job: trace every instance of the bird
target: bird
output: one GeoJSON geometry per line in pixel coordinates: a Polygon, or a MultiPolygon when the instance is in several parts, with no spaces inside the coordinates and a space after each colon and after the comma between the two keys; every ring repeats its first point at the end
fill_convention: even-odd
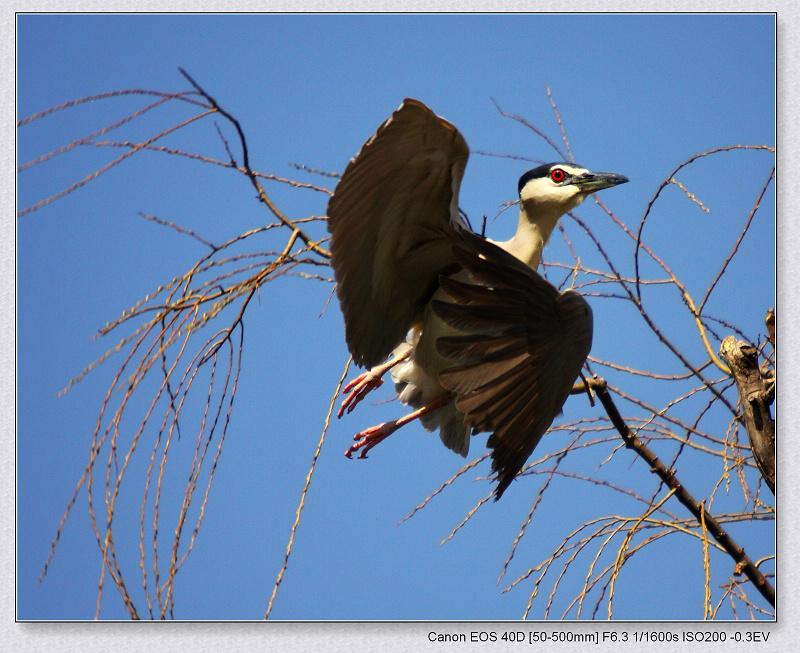
{"type": "Polygon", "coordinates": [[[498,243],[473,232],[459,210],[459,192],[470,151],[459,129],[420,101],[407,97],[348,163],[328,203],[327,214],[332,268],[344,319],[346,343],[355,363],[368,369],[346,387],[339,415],[350,411],[391,372],[399,400],[415,409],[411,414],[358,433],[346,456],[360,450],[360,457],[407,422],[418,418],[427,431],[438,430],[445,447],[466,458],[473,435],[488,432],[487,446],[491,451],[495,501],[502,496],[562,409],[591,349],[593,327],[592,312],[585,299],[573,289],[561,292],[537,272],[545,245],[561,216],[578,206],[591,193],[628,182],[624,175],[594,172],[568,161],[543,164],[525,172],[518,181],[519,215],[517,230],[512,239],[498,243]]]}

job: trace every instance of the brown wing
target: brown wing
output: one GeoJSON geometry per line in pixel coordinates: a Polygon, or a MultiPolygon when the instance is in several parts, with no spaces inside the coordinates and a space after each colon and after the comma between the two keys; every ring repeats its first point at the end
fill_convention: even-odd
{"type": "Polygon", "coordinates": [[[332,235],[331,244],[332,264],[337,282],[337,291],[344,315],[348,346],[357,364],[372,367],[384,360],[403,339],[420,309],[427,303],[438,285],[439,274],[456,268],[452,250],[455,234],[454,221],[458,222],[458,193],[469,153],[466,142],[456,128],[416,100],[406,99],[397,111],[379,128],[347,166],[328,205],[328,228],[332,235]]]}
{"type": "Polygon", "coordinates": [[[539,274],[497,246],[470,233],[463,233],[467,248],[454,247],[455,260],[469,271],[473,284],[442,277],[441,285],[454,302],[433,301],[432,306],[437,316],[466,335],[438,338],[437,350],[455,364],[439,373],[440,384],[456,394],[456,406],[464,416],[464,422],[476,432],[492,432],[486,445],[492,449],[492,471],[497,473],[496,500],[500,497],[521,469],[562,408],[591,348],[592,316],[589,306],[577,292],[561,293],[539,274]]]}

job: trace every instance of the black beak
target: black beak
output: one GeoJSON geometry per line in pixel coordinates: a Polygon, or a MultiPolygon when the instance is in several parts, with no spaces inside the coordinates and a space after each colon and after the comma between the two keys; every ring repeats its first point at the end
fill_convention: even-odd
{"type": "Polygon", "coordinates": [[[628,177],[614,173],[588,173],[575,177],[572,182],[575,185],[583,192],[590,193],[625,183],[629,181],[628,177]]]}

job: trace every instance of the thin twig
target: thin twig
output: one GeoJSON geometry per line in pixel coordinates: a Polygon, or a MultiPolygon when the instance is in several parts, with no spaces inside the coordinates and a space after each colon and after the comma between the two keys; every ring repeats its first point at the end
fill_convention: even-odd
{"type": "Polygon", "coordinates": [[[288,564],[292,549],[296,531],[299,524],[307,493],[315,467],[318,458],[325,439],[330,420],[337,398],[340,393],[348,372],[352,357],[350,357],[345,366],[341,377],[331,399],[328,412],[326,416],[322,432],[314,455],[311,464],[301,496],[294,523],[293,524],[283,563],[276,580],[264,619],[268,619],[272,610],[277,591],[279,587],[288,564]]]}
{"type": "Polygon", "coordinates": [[[605,381],[596,377],[592,384],[611,421],[624,440],[627,447],[634,451],[649,464],[651,468],[668,487],[675,490],[676,497],[695,517],[699,522],[704,521],[709,532],[735,561],[737,573],[745,573],[765,599],[774,607],[775,603],[775,590],[757,567],[711,515],[691,495],[677,479],[673,471],[666,468],[653,452],[643,443],[631,433],[618,411],[607,389],[605,381]]]}

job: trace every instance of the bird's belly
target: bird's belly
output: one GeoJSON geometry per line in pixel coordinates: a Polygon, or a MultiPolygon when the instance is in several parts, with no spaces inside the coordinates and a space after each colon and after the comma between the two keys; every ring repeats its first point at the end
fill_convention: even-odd
{"type": "MultiPolygon", "coordinates": [[[[396,385],[396,392],[402,402],[415,408],[426,406],[449,392],[439,384],[438,373],[454,363],[440,354],[435,347],[438,337],[459,335],[461,332],[445,324],[428,305],[410,330],[407,340],[395,350],[394,355],[401,356],[409,352],[408,358],[392,369],[392,377],[396,385]]],[[[421,422],[428,432],[439,428],[441,441],[450,449],[464,456],[468,454],[470,429],[463,424],[463,416],[455,407],[455,402],[451,403],[422,417],[421,422]]],[[[443,290],[438,289],[432,299],[453,301],[443,290]]],[[[459,278],[468,274],[462,271],[453,276],[459,278]]]]}
{"type": "MultiPolygon", "coordinates": [[[[447,324],[434,313],[429,302],[414,324],[406,341],[395,350],[395,355],[404,353],[410,346],[411,352],[407,363],[415,369],[402,369],[406,366],[399,366],[394,376],[396,382],[409,382],[418,387],[422,396],[421,401],[405,402],[418,407],[436,399],[447,392],[438,381],[438,372],[453,365],[452,361],[443,356],[437,351],[436,344],[439,337],[463,335],[461,332],[447,324]]],[[[452,301],[452,298],[440,287],[433,295],[432,300],[452,301]]],[[[465,282],[469,280],[468,272],[461,270],[450,278],[465,282]]]]}
{"type": "Polygon", "coordinates": [[[430,404],[447,392],[438,381],[438,373],[448,365],[448,361],[437,352],[435,347],[436,339],[443,335],[455,335],[454,331],[445,325],[428,309],[412,327],[405,342],[396,348],[393,355],[398,358],[408,352],[407,359],[392,369],[392,377],[395,383],[398,396],[402,402],[416,408],[430,404]]]}

